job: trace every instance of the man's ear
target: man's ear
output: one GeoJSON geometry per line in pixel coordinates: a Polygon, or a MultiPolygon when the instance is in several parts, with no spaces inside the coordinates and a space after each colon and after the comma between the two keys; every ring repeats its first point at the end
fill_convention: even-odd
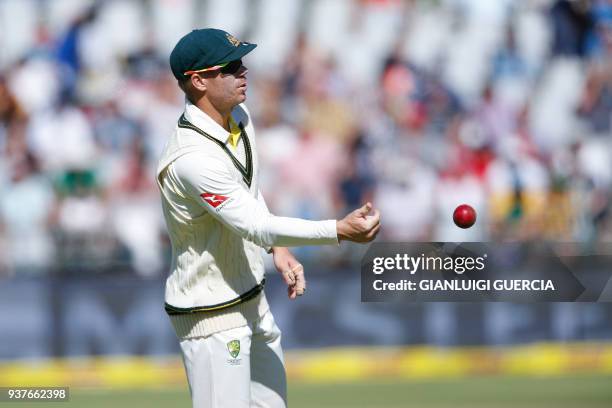
{"type": "Polygon", "coordinates": [[[193,87],[195,89],[201,92],[202,92],[206,91],[207,87],[207,83],[205,78],[204,78],[199,75],[195,74],[191,76],[190,80],[193,87]]]}

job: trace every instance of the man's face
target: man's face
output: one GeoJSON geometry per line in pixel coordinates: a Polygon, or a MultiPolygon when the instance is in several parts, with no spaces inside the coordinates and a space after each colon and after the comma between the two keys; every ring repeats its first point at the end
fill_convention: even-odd
{"type": "Polygon", "coordinates": [[[247,82],[246,76],[248,69],[242,64],[241,60],[236,60],[231,62],[222,68],[209,71],[200,74],[206,81],[206,94],[210,102],[219,110],[229,110],[246,100],[247,82]]]}

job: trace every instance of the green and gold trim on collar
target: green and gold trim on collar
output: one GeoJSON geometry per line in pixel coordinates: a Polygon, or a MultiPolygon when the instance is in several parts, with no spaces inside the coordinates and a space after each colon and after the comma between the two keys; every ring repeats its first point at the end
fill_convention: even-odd
{"type": "Polygon", "coordinates": [[[215,143],[225,151],[232,161],[234,165],[240,172],[243,178],[243,180],[247,185],[250,188],[252,182],[253,172],[253,164],[252,151],[248,137],[243,125],[241,121],[238,125],[241,131],[241,137],[243,140],[245,146],[246,160],[246,167],[233,155],[224,142],[222,142],[205,132],[187,120],[184,114],[179,119],[178,124],[179,128],[184,128],[191,129],[215,143]]]}

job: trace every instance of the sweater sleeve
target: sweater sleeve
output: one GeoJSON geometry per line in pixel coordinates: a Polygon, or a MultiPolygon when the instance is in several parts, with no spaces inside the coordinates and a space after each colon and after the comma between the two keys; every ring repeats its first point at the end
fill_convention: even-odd
{"type": "Polygon", "coordinates": [[[179,158],[173,163],[172,168],[179,183],[184,187],[186,194],[201,205],[213,216],[242,237],[262,247],[338,244],[336,225],[336,220],[313,221],[296,218],[280,217],[269,213],[263,198],[259,200],[252,195],[235,179],[224,161],[218,158],[209,156],[203,156],[197,153],[189,153],[179,158]]]}

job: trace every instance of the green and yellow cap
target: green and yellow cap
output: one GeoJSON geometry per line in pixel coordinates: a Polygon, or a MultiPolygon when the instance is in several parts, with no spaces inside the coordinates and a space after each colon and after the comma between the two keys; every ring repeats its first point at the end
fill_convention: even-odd
{"type": "Polygon", "coordinates": [[[222,30],[218,29],[207,28],[194,30],[181,38],[175,46],[170,55],[170,66],[174,76],[179,80],[184,78],[195,72],[202,72],[208,69],[219,67],[231,61],[238,60],[254,49],[258,45],[240,41],[230,34],[222,30]]]}

